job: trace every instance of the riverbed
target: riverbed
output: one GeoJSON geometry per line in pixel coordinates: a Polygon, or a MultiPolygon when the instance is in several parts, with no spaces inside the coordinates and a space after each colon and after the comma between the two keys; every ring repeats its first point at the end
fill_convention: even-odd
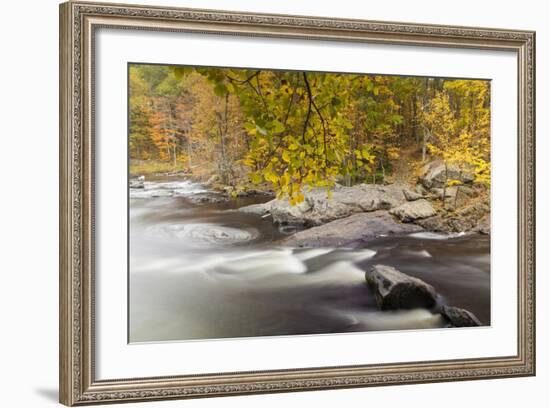
{"type": "Polygon", "coordinates": [[[425,309],[390,311],[380,311],[365,280],[365,272],[371,265],[380,263],[393,266],[434,286],[439,294],[438,303],[464,308],[472,312],[486,325],[490,325],[490,236],[478,234],[459,234],[451,235],[423,232],[396,237],[381,237],[354,249],[332,248],[303,249],[286,247],[279,242],[297,229],[291,227],[281,227],[273,224],[271,218],[236,211],[241,206],[267,201],[271,198],[261,196],[240,198],[235,200],[203,203],[197,202],[196,197],[215,194],[199,183],[173,178],[148,179],[143,188],[130,189],[129,208],[129,342],[181,341],[186,340],[393,330],[444,328],[447,324],[439,314],[425,309]]]}

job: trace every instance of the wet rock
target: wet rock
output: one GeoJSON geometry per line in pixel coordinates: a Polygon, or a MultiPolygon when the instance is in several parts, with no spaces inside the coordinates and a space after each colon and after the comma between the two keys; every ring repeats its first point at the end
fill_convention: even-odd
{"type": "Polygon", "coordinates": [[[239,189],[234,192],[234,196],[240,197],[244,197],[263,196],[273,196],[273,193],[269,191],[265,191],[256,189],[239,189]]]}
{"type": "Polygon", "coordinates": [[[274,221],[280,224],[290,224],[310,226],[318,226],[334,220],[347,217],[356,213],[367,212],[379,210],[388,210],[406,202],[402,186],[394,185],[383,186],[363,184],[351,187],[335,186],[329,199],[325,189],[317,188],[305,193],[305,198],[303,202],[292,207],[286,198],[281,200],[276,199],[264,204],[266,211],[272,215],[274,221]]]}
{"type": "Polygon", "coordinates": [[[423,196],[422,193],[419,193],[415,191],[409,190],[411,189],[404,188],[403,191],[403,193],[407,201],[415,201],[420,199],[424,197],[423,196]]]}
{"type": "Polygon", "coordinates": [[[212,204],[223,203],[229,201],[229,198],[223,195],[212,193],[196,193],[186,197],[189,201],[195,204],[212,204]]]}
{"type": "Polygon", "coordinates": [[[441,315],[454,327],[470,327],[481,326],[483,325],[475,315],[467,310],[456,307],[450,306],[443,306],[441,310],[441,315]]]}
{"type": "Polygon", "coordinates": [[[269,206],[266,206],[265,203],[263,204],[254,204],[246,206],[241,207],[237,210],[244,213],[259,215],[262,216],[269,214],[269,206]]]}
{"type": "Polygon", "coordinates": [[[298,232],[282,241],[282,244],[297,247],[307,247],[311,248],[320,247],[355,247],[357,244],[367,242],[380,236],[406,234],[421,231],[422,227],[412,224],[405,224],[398,222],[390,215],[385,211],[377,211],[355,214],[345,218],[332,221],[326,224],[298,232]]]}
{"type": "Polygon", "coordinates": [[[140,176],[140,177],[133,179],[129,180],[129,187],[135,189],[144,189],[144,184],[145,178],[144,176],[140,176]]]}
{"type": "Polygon", "coordinates": [[[411,222],[420,219],[431,217],[436,215],[436,211],[428,201],[424,199],[414,201],[410,201],[390,210],[390,213],[394,215],[398,218],[403,222],[411,222]]]}
{"type": "Polygon", "coordinates": [[[423,186],[428,189],[437,188],[442,188],[448,180],[458,180],[465,184],[469,184],[473,183],[474,179],[473,173],[461,169],[456,165],[449,165],[445,166],[445,164],[439,161],[435,161],[426,165],[424,169],[424,173],[420,180],[423,186]]]}
{"type": "Polygon", "coordinates": [[[374,265],[366,274],[366,279],[374,293],[379,308],[383,310],[393,309],[430,308],[435,305],[437,295],[435,290],[432,286],[417,278],[405,274],[390,266],[384,265],[374,265]]]}

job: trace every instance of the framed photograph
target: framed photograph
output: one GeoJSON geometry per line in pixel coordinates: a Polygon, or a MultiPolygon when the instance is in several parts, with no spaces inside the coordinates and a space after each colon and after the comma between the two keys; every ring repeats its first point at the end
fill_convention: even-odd
{"type": "Polygon", "coordinates": [[[60,401],[67,405],[185,398],[535,375],[535,32],[524,31],[141,6],[70,2],[60,5],[60,401]]]}

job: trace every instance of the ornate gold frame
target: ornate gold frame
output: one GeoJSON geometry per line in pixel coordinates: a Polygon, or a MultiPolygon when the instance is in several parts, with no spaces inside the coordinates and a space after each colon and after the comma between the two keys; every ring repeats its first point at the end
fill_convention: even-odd
{"type": "Polygon", "coordinates": [[[60,5],[60,399],[66,405],[119,402],[337,388],[535,375],[535,32],[526,31],[335,19],[127,5],[69,2],[60,5]],[[93,50],[95,29],[105,26],[126,29],[199,32],[235,35],[374,42],[386,44],[421,45],[514,51],[518,55],[518,202],[519,206],[518,253],[518,348],[516,355],[490,358],[286,370],[128,379],[96,380],[94,374],[94,242],[93,113],[93,50]]]}

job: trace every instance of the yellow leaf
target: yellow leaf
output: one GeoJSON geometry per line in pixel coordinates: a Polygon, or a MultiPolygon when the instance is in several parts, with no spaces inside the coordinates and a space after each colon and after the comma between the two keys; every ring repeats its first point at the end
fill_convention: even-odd
{"type": "Polygon", "coordinates": [[[288,151],[285,150],[282,155],[283,160],[288,163],[290,162],[290,157],[288,151]]]}

